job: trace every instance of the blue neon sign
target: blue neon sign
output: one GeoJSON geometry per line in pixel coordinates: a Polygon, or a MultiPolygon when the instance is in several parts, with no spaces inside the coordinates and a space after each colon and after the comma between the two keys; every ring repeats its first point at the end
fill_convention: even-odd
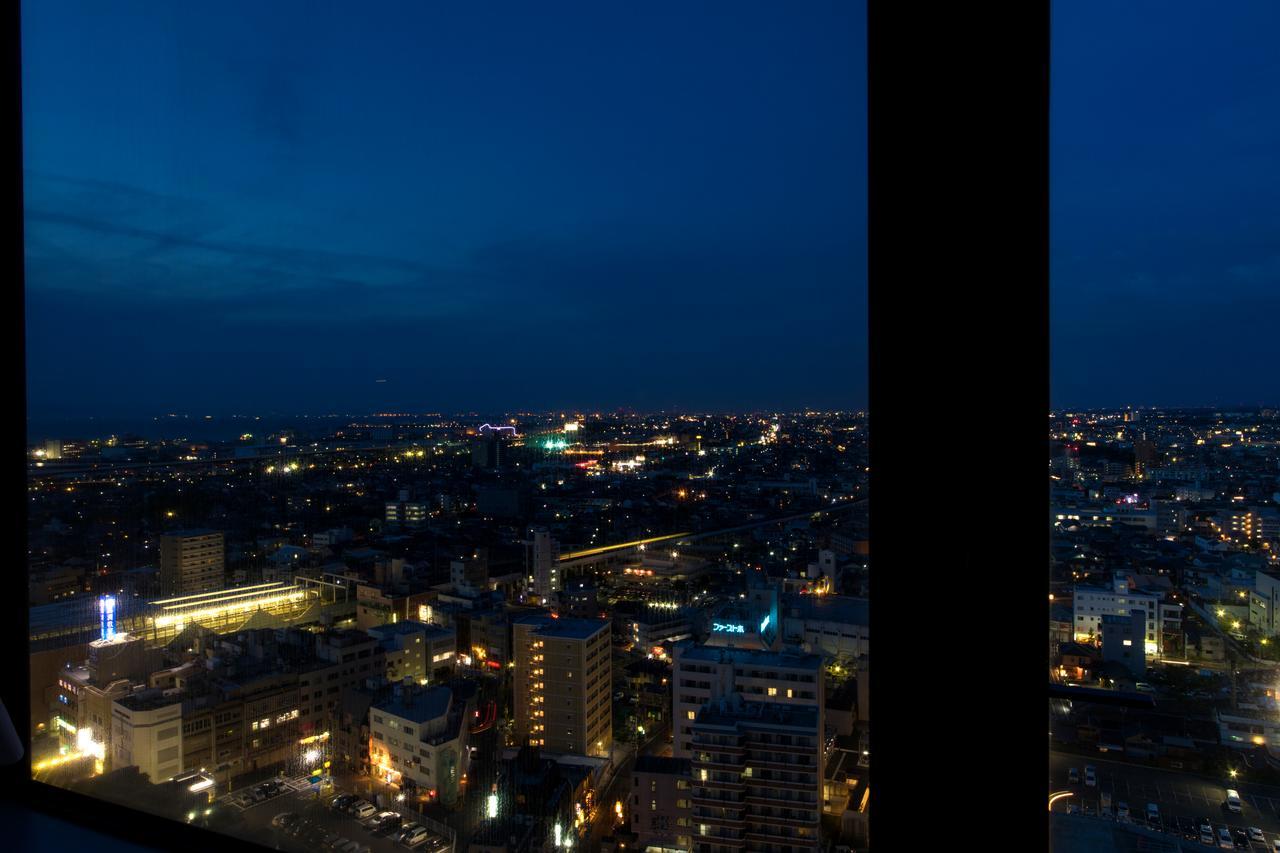
{"type": "Polygon", "coordinates": [[[731,623],[713,623],[713,632],[745,634],[745,626],[741,624],[731,623]]]}
{"type": "Polygon", "coordinates": [[[104,595],[99,599],[100,623],[100,638],[105,641],[113,640],[116,634],[115,611],[116,602],[114,596],[104,595]]]}

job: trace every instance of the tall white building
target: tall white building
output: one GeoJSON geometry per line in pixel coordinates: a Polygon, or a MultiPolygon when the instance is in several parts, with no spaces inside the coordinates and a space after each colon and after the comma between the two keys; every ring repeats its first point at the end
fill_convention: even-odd
{"type": "Polygon", "coordinates": [[[530,529],[530,539],[526,541],[527,589],[537,604],[548,604],[552,602],[553,597],[562,587],[562,580],[559,573],[559,543],[545,527],[535,527],[530,529]]]}

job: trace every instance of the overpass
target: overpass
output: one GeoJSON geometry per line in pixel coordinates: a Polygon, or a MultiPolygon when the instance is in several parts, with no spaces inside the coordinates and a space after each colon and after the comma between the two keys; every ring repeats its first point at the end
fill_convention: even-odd
{"type": "Polygon", "coordinates": [[[756,528],[805,519],[816,520],[820,518],[849,510],[866,502],[866,497],[841,503],[833,508],[816,510],[779,517],[759,519],[732,527],[700,532],[682,532],[639,539],[612,545],[595,547],[561,554],[559,558],[560,565],[565,568],[579,568],[619,557],[629,556],[630,552],[642,550],[649,545],[668,543],[675,545],[723,536],[756,528]]]}

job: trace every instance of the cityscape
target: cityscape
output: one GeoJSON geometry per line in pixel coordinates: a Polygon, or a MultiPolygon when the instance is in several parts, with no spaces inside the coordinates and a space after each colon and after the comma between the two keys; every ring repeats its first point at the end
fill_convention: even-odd
{"type": "Polygon", "coordinates": [[[698,850],[867,848],[870,765],[867,432],[865,412],[806,412],[721,415],[566,412],[480,416],[392,413],[297,420],[295,426],[260,432],[249,416],[234,439],[201,440],[213,418],[158,418],[181,437],[150,439],[134,434],[48,438],[28,448],[32,768],[37,780],[285,850],[698,850]]]}
{"type": "Polygon", "coordinates": [[[823,1],[802,14],[764,1],[665,7],[305,3],[119,4],[56,0],[22,5],[22,75],[26,354],[26,569],[29,606],[31,788],[130,819],[144,813],[182,825],[293,853],[459,853],[864,851],[870,849],[869,508],[864,5],[823,1]]]}
{"type": "Polygon", "coordinates": [[[1051,579],[1049,588],[1050,724],[1050,810],[1093,820],[1072,831],[1099,849],[1130,849],[1112,838],[1115,827],[1193,843],[1241,849],[1280,848],[1280,552],[1280,410],[1126,409],[1112,411],[1056,412],[1051,418],[1051,579]]]}

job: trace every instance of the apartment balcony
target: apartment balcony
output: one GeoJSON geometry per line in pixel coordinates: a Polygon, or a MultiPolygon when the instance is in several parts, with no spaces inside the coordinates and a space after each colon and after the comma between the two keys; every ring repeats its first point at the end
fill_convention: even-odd
{"type": "MultiPolygon", "coordinates": [[[[817,800],[802,800],[773,797],[761,792],[753,786],[753,790],[749,790],[745,798],[745,803],[753,805],[781,807],[788,808],[818,808],[817,800]]],[[[765,791],[770,790],[766,786],[765,791]]]]}
{"type": "Polygon", "coordinates": [[[693,813],[689,818],[696,824],[706,824],[710,826],[719,826],[729,828],[740,829],[744,826],[742,817],[733,817],[699,814],[693,813]]]}
{"type": "Polygon", "coordinates": [[[723,760],[729,758],[726,756],[722,758],[713,757],[705,759],[693,758],[691,761],[691,765],[695,772],[699,769],[704,768],[710,771],[717,770],[727,771],[735,773],[741,773],[745,766],[744,760],[723,760]]]}
{"type": "Polygon", "coordinates": [[[723,744],[695,738],[692,742],[692,749],[709,752],[727,752],[742,753],[746,748],[745,743],[741,742],[732,744],[723,744]]]}
{"type": "Polygon", "coordinates": [[[817,768],[815,762],[797,763],[788,763],[750,758],[749,763],[754,767],[787,771],[794,772],[815,772],[817,768]]]}
{"type": "Polygon", "coordinates": [[[792,754],[807,755],[814,755],[817,751],[818,747],[815,745],[806,746],[778,744],[774,743],[765,744],[756,742],[751,745],[752,752],[783,752],[792,754]]]}
{"type": "Polygon", "coordinates": [[[753,777],[748,778],[747,782],[752,785],[753,792],[761,789],[778,788],[800,791],[815,791],[820,787],[815,773],[814,778],[810,781],[799,782],[765,778],[753,777]]]}
{"type": "Polygon", "coordinates": [[[697,792],[701,789],[708,792],[715,791],[726,791],[743,792],[747,789],[745,783],[738,781],[729,781],[709,779],[705,781],[698,780],[694,782],[694,791],[693,796],[698,796],[697,792]]]}
{"type": "Polygon", "coordinates": [[[785,827],[812,827],[816,829],[819,816],[815,806],[812,819],[803,819],[792,817],[773,816],[756,811],[751,811],[750,818],[754,830],[760,824],[785,827]]]}
{"type": "Polygon", "coordinates": [[[729,798],[718,795],[713,796],[705,792],[699,793],[699,788],[694,788],[690,798],[694,804],[702,806],[734,809],[740,812],[746,807],[741,795],[729,798]]]}
{"type": "Polygon", "coordinates": [[[747,830],[744,839],[770,845],[817,846],[818,842],[817,824],[811,825],[813,829],[808,837],[802,837],[795,834],[784,834],[783,830],[775,829],[753,823],[747,830]]]}
{"type": "Polygon", "coordinates": [[[712,853],[717,849],[712,845],[737,849],[744,849],[747,843],[747,839],[742,837],[725,837],[713,835],[702,835],[694,834],[693,839],[693,845],[697,850],[712,853]]]}

